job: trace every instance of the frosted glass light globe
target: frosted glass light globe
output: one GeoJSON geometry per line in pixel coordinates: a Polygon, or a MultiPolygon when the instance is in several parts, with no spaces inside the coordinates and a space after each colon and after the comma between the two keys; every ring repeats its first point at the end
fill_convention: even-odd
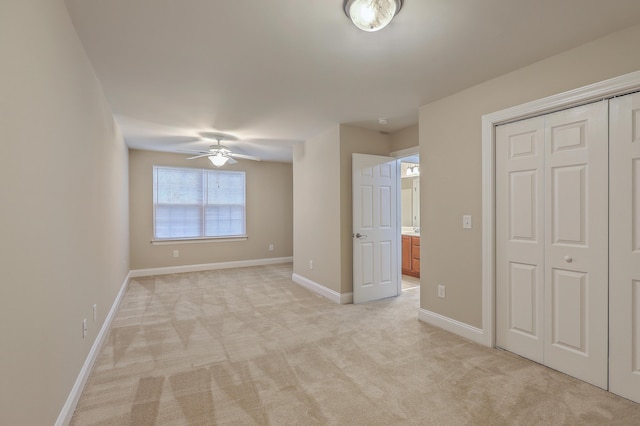
{"type": "Polygon", "coordinates": [[[403,3],[399,0],[347,0],[344,6],[345,12],[347,15],[359,29],[370,32],[377,31],[383,28],[390,23],[393,18],[399,11],[403,3]]]}
{"type": "Polygon", "coordinates": [[[219,167],[220,167],[226,163],[228,159],[227,157],[222,155],[223,154],[218,153],[218,154],[211,156],[208,157],[211,162],[212,162],[214,166],[219,167]]]}

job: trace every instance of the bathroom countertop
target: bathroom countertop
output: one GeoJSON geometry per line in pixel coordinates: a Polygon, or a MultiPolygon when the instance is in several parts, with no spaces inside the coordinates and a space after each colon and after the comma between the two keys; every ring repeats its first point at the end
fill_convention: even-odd
{"type": "Polygon", "coordinates": [[[419,237],[420,235],[419,228],[416,232],[416,228],[412,227],[404,227],[403,225],[401,232],[402,235],[419,237]]]}

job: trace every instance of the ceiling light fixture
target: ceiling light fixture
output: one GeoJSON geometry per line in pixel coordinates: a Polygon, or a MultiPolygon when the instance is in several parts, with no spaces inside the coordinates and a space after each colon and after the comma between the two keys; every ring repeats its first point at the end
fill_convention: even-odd
{"type": "Polygon", "coordinates": [[[214,166],[219,167],[223,166],[228,160],[228,157],[225,156],[220,153],[215,154],[217,155],[212,155],[208,157],[211,162],[212,162],[214,166]]]}
{"type": "Polygon", "coordinates": [[[345,13],[359,29],[370,32],[377,31],[383,28],[390,23],[393,18],[400,10],[403,4],[403,0],[345,0],[343,7],[345,13]]]}

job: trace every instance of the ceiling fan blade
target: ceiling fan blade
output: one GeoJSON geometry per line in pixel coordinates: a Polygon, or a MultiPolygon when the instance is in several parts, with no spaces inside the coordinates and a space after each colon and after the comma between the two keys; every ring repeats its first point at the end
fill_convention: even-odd
{"type": "Polygon", "coordinates": [[[203,153],[203,154],[187,158],[187,160],[190,160],[204,157],[208,157],[212,155],[211,153],[203,153]]]}
{"type": "Polygon", "coordinates": [[[227,164],[237,164],[238,162],[234,159],[231,157],[226,157],[228,158],[227,162],[229,163],[227,164]]]}
{"type": "Polygon", "coordinates": [[[230,153],[229,156],[238,158],[256,161],[261,161],[261,159],[257,157],[248,155],[234,153],[230,153]]]}
{"type": "Polygon", "coordinates": [[[210,151],[198,150],[190,150],[178,149],[175,151],[181,152],[195,154],[206,154],[210,153],[210,151]]]}
{"type": "Polygon", "coordinates": [[[156,146],[171,147],[178,145],[182,145],[197,142],[203,140],[199,137],[183,136],[136,136],[129,138],[128,142],[133,146],[144,146],[150,144],[152,144],[156,146]]]}

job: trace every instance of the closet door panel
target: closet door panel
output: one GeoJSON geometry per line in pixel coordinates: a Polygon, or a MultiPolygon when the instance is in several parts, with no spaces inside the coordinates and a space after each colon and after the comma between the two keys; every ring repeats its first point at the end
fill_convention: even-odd
{"type": "Polygon", "coordinates": [[[540,117],[500,126],[496,130],[496,324],[496,345],[538,362],[543,362],[543,332],[544,226],[543,222],[544,180],[544,119],[540,117]]]}
{"type": "Polygon", "coordinates": [[[552,238],[553,244],[560,245],[586,247],[586,207],[587,177],[588,173],[586,164],[580,164],[579,158],[576,165],[553,167],[551,171],[552,210],[551,215],[552,238]]]}
{"type": "Polygon", "coordinates": [[[610,210],[611,214],[610,233],[610,357],[610,391],[640,403],[640,94],[633,94],[611,100],[610,137],[610,210]]]}
{"type": "Polygon", "coordinates": [[[608,103],[604,101],[551,114],[545,117],[545,180],[547,187],[545,194],[545,266],[544,289],[545,301],[544,364],[600,387],[607,389],[608,296],[608,103]]]}
{"type": "Polygon", "coordinates": [[[551,340],[552,344],[588,356],[586,349],[586,327],[588,276],[584,273],[560,269],[553,269],[551,274],[553,278],[551,284],[553,305],[550,310],[550,317],[552,333],[551,340]]]}

